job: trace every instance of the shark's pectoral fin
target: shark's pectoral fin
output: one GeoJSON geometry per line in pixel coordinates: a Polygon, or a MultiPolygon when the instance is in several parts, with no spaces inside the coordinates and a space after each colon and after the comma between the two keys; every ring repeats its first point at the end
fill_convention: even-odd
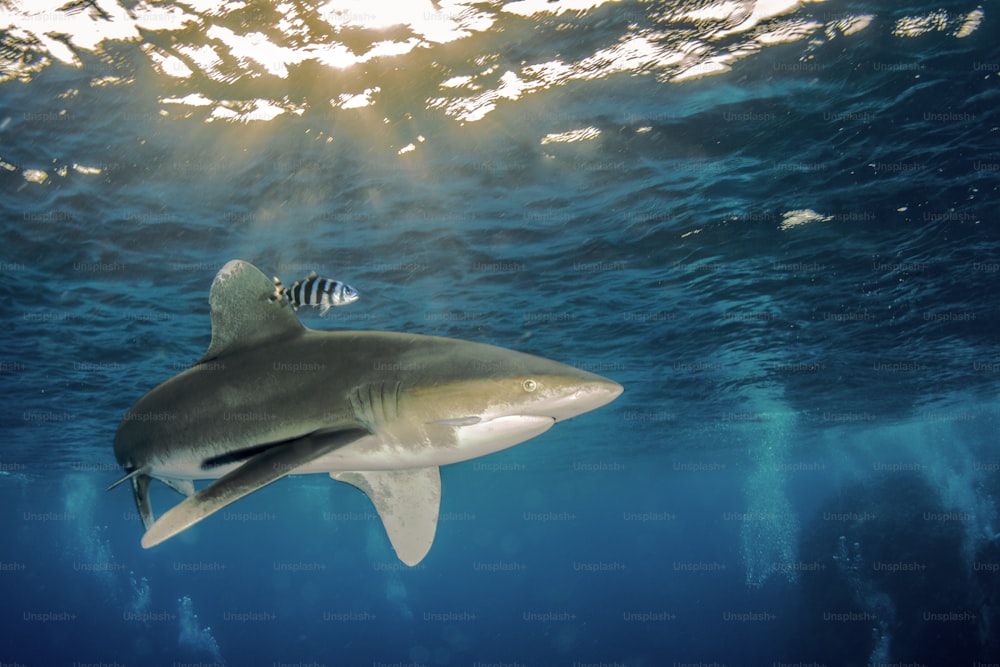
{"type": "Polygon", "coordinates": [[[360,429],[347,429],[337,431],[316,433],[293,440],[277,444],[255,455],[238,468],[225,475],[180,503],[167,512],[148,528],[141,541],[143,548],[150,548],[183,531],[213,513],[260,488],[294,472],[299,467],[367,435],[367,431],[360,429]]]}
{"type": "Polygon", "coordinates": [[[401,561],[410,566],[418,564],[427,554],[434,540],[439,513],[441,492],[439,467],[413,469],[355,472],[333,472],[329,474],[333,479],[351,484],[366,493],[372,501],[381,519],[393,548],[401,561]]]}
{"type": "Polygon", "coordinates": [[[193,481],[185,479],[158,478],[163,482],[178,493],[187,497],[194,495],[195,491],[193,481]]]}

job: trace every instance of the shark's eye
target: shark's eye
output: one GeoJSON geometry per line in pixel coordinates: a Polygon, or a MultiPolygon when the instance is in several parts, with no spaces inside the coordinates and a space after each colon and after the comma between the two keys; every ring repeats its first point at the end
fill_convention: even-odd
{"type": "Polygon", "coordinates": [[[522,385],[525,391],[530,393],[535,391],[537,387],[537,382],[530,378],[523,381],[522,385]]]}

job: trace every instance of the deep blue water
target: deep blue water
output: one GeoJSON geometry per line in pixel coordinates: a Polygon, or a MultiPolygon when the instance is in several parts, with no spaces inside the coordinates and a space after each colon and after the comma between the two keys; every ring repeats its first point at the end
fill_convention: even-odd
{"type": "MultiPolygon", "coordinates": [[[[971,665],[1000,663],[1000,460],[997,391],[1000,380],[1000,29],[991,3],[738,2],[660,3],[616,2],[369,5],[303,2],[10,2],[0,5],[0,183],[2,298],[0,501],[4,539],[0,541],[0,665],[707,665],[971,665]],[[251,495],[160,547],[140,549],[141,525],[127,489],[103,490],[121,474],[110,448],[122,415],[144,392],[198,360],[209,343],[208,290],[218,268],[237,257],[291,282],[313,269],[357,286],[363,299],[324,318],[301,311],[312,328],[388,330],[451,336],[527,351],[606,375],[626,387],[618,400],[505,452],[443,469],[442,521],[428,558],[412,570],[398,563],[367,497],[323,476],[293,476],[251,495]]],[[[152,501],[161,511],[178,497],[157,484],[152,501]]]]}

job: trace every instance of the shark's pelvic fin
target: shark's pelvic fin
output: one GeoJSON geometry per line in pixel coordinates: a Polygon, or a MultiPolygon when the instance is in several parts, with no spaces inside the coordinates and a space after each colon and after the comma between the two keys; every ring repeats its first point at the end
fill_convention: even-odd
{"type": "Polygon", "coordinates": [[[346,429],[337,431],[324,431],[278,444],[252,457],[242,465],[180,503],[167,512],[148,528],[141,541],[143,548],[150,548],[181,532],[215,512],[260,488],[294,472],[297,468],[369,434],[364,429],[346,429]]]}
{"type": "Polygon", "coordinates": [[[410,469],[356,472],[330,472],[333,479],[351,484],[366,493],[372,501],[381,519],[393,548],[401,561],[410,566],[415,566],[426,556],[434,540],[438,521],[441,493],[440,473],[438,467],[410,469]]]}
{"type": "Polygon", "coordinates": [[[274,300],[275,284],[253,265],[242,260],[231,260],[219,271],[212,284],[209,300],[211,308],[212,336],[209,348],[199,363],[228,354],[234,351],[258,346],[268,342],[293,337],[305,330],[287,302],[283,299],[274,300]]]}
{"type": "Polygon", "coordinates": [[[192,480],[185,479],[163,478],[158,478],[168,486],[183,496],[188,497],[194,495],[195,491],[194,485],[192,480]]]}

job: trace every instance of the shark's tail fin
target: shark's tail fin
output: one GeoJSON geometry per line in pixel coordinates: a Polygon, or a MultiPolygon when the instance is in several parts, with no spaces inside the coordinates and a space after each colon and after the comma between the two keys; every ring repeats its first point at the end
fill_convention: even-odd
{"type": "Polygon", "coordinates": [[[141,467],[131,471],[108,487],[108,490],[115,488],[124,482],[130,480],[132,484],[134,498],[139,515],[144,525],[147,530],[154,523],[154,518],[149,499],[148,490],[152,477],[148,476],[146,467],[141,467]]]}
{"type": "Polygon", "coordinates": [[[146,472],[144,468],[137,468],[127,472],[124,476],[117,480],[106,489],[108,491],[112,490],[126,481],[132,479],[138,475],[143,474],[146,472]]]}
{"type": "Polygon", "coordinates": [[[139,515],[146,530],[154,523],[154,516],[152,511],[148,493],[149,486],[153,478],[145,474],[140,474],[132,478],[133,495],[139,515]]]}

